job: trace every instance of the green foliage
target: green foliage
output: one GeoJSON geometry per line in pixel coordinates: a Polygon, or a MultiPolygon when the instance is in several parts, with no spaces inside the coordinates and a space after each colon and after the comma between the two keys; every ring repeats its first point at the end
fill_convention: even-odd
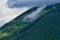
{"type": "Polygon", "coordinates": [[[55,36],[53,35],[51,39],[52,40],[56,40],[55,36]]]}
{"type": "Polygon", "coordinates": [[[45,8],[39,15],[40,15],[39,18],[38,18],[32,22],[22,22],[22,21],[25,15],[26,17],[26,15],[31,13],[36,10],[37,10],[38,7],[31,8],[31,9],[25,12],[21,15],[17,17],[8,23],[6,24],[1,28],[0,29],[0,40],[56,40],[55,36],[53,35],[52,37],[52,34],[55,34],[57,38],[57,40],[60,40],[60,36],[59,38],[60,34],[60,12],[59,7],[60,9],[60,3],[56,4],[55,4],[45,8]],[[55,7],[57,9],[54,9],[54,5],[55,7]],[[58,12],[58,10],[59,10],[59,11],[58,12]]]}

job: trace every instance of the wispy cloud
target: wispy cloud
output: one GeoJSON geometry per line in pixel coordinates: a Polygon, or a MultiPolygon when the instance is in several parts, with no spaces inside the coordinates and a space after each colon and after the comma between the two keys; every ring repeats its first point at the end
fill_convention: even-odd
{"type": "Polygon", "coordinates": [[[10,21],[16,17],[24,12],[29,9],[28,7],[16,8],[8,8],[6,4],[7,2],[7,0],[0,0],[0,26],[1,26],[10,21]]]}
{"type": "Polygon", "coordinates": [[[42,5],[46,3],[49,5],[49,4],[56,3],[60,2],[60,0],[0,0],[0,26],[1,26],[7,22],[11,21],[13,19],[17,16],[29,9],[30,7],[34,6],[38,6],[42,4],[42,5]],[[8,8],[9,7],[11,8],[8,8]]]}

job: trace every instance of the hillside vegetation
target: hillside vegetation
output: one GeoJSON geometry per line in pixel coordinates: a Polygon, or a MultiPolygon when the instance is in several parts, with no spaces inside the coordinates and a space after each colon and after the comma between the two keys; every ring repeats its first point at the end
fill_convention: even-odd
{"type": "MultiPolygon", "coordinates": [[[[38,10],[36,9],[40,7],[34,7],[25,12],[14,19],[0,28],[0,40],[60,40],[60,3],[56,3],[58,4],[51,5],[47,7],[41,12],[38,14],[40,15],[36,20],[32,21],[25,22],[27,21],[26,20],[29,20],[29,18],[25,20],[24,22],[24,20],[23,20],[26,15],[30,15],[32,12],[38,10]]],[[[31,18],[31,20],[32,20],[32,19],[31,18]]]]}

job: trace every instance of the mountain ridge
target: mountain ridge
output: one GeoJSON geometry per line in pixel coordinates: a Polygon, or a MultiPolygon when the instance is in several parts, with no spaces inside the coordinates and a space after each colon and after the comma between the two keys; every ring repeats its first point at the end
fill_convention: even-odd
{"type": "MultiPolygon", "coordinates": [[[[1,36],[0,36],[0,40],[3,40],[6,39],[6,40],[40,40],[41,39],[41,40],[44,40],[46,39],[49,40],[50,38],[49,38],[50,36],[48,36],[48,37],[46,36],[47,38],[44,38],[45,36],[43,37],[44,39],[42,39],[40,38],[41,36],[38,36],[38,33],[39,35],[42,33],[43,34],[42,32],[44,32],[45,33],[44,30],[48,30],[47,28],[49,27],[50,28],[49,24],[50,25],[50,22],[49,21],[51,21],[51,24],[53,22],[53,25],[54,25],[54,23],[53,20],[57,18],[58,19],[60,16],[58,17],[58,16],[56,16],[57,15],[56,13],[58,13],[59,14],[60,12],[59,12],[60,10],[59,9],[60,8],[59,5],[60,5],[60,3],[49,6],[51,6],[44,8],[44,10],[39,14],[40,15],[39,18],[36,19],[35,21],[32,22],[32,23],[24,23],[22,22],[22,23],[18,23],[18,27],[16,26],[17,24],[15,25],[12,24],[13,26],[12,27],[9,26],[8,28],[6,27],[2,29],[2,28],[0,29],[0,34],[1,36]],[[46,26],[48,26],[46,29],[44,29],[46,26]],[[49,22],[48,25],[47,25],[47,22],[49,22]],[[19,26],[21,26],[21,28],[19,28],[19,26]],[[25,27],[22,29],[22,27],[25,27]],[[40,32],[40,29],[41,29],[41,32],[40,32]],[[43,26],[46,25],[45,27],[43,26]],[[54,18],[56,16],[56,18],[54,18]],[[51,16],[52,18],[50,18],[51,16]],[[46,19],[47,17],[48,19],[46,19]],[[34,32],[33,30],[35,30],[34,32]],[[32,36],[31,34],[33,34],[32,36]],[[30,34],[31,36],[29,36],[30,34]],[[27,36],[26,38],[25,36],[27,36]],[[36,32],[37,32],[37,35],[36,32]],[[56,15],[54,16],[54,15],[56,15]],[[28,26],[26,27],[26,26],[28,26]],[[40,27],[41,26],[41,28],[40,27]],[[34,37],[34,36],[36,36],[34,37]],[[57,6],[58,5],[58,6],[57,6]],[[59,10],[59,11],[58,10],[59,10]],[[55,13],[55,14],[54,14],[55,13]],[[53,16],[52,16],[53,15],[53,16]],[[49,18],[50,18],[50,19],[49,18]],[[45,19],[45,20],[44,19],[45,19]],[[52,20],[52,21],[51,21],[52,20]],[[14,26],[14,27],[13,27],[14,26]],[[15,27],[16,26],[16,27],[15,27]],[[43,27],[43,28],[42,27],[43,27]],[[36,28],[37,28],[37,29],[36,28]],[[22,29],[22,30],[21,29],[22,29]],[[36,29],[36,30],[35,29],[36,29]],[[38,30],[37,29],[38,29],[38,30]],[[37,30],[37,31],[36,30],[37,30]],[[38,31],[39,31],[39,32],[38,31]],[[39,33],[40,33],[40,34],[39,33]],[[37,36],[37,37],[36,37],[37,36]],[[31,37],[32,37],[32,38],[31,37]],[[49,38],[49,39],[48,38],[49,38]]],[[[60,24],[59,22],[57,25],[60,24]]],[[[57,30],[56,32],[59,31],[57,30]]],[[[24,13],[23,15],[25,15],[24,13]]],[[[53,32],[55,33],[54,31],[53,32]]],[[[60,21],[58,20],[58,21],[60,21]]],[[[51,32],[51,31],[49,30],[51,32]]],[[[35,8],[34,8],[35,9],[35,8]]],[[[32,11],[32,10],[31,11],[32,11]]],[[[55,20],[56,21],[56,20],[55,20]]],[[[57,23],[57,22],[56,22],[57,23]]],[[[51,25],[52,26],[52,25],[51,25]]],[[[51,27],[52,28],[52,27],[51,27]]],[[[55,28],[54,28],[55,29],[55,28]]],[[[52,29],[53,30],[53,29],[52,29]]],[[[50,33],[49,33],[50,34],[50,33]]]]}

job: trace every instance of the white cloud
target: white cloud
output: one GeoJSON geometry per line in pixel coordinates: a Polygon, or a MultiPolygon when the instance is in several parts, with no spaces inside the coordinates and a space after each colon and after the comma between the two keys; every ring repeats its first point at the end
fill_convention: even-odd
{"type": "Polygon", "coordinates": [[[8,8],[6,4],[7,0],[0,0],[0,26],[4,25],[5,23],[10,21],[16,17],[24,12],[30,8],[25,7],[19,8],[15,8],[11,9],[13,8],[8,8]]]}
{"type": "MultiPolygon", "coordinates": [[[[0,26],[1,26],[7,22],[8,22],[13,19],[17,16],[23,13],[24,12],[29,9],[28,7],[22,7],[22,8],[14,8],[12,9],[12,8],[8,8],[6,4],[8,0],[0,0],[0,26]]],[[[19,2],[19,5],[21,5],[24,6],[21,4],[28,5],[28,6],[30,5],[31,6],[31,5],[33,6],[39,4],[40,5],[39,2],[44,1],[48,2],[49,5],[49,2],[56,3],[57,2],[57,3],[60,2],[60,0],[16,0],[15,2],[11,3],[12,6],[16,1],[19,2]],[[34,2],[36,2],[35,4],[34,2]],[[31,2],[33,2],[31,3],[31,2]],[[23,2],[23,3],[22,3],[23,2]],[[33,5],[32,4],[33,4],[33,5]]],[[[44,2],[42,2],[43,4],[44,2]]],[[[9,0],[10,1],[10,0],[9,0]]]]}

